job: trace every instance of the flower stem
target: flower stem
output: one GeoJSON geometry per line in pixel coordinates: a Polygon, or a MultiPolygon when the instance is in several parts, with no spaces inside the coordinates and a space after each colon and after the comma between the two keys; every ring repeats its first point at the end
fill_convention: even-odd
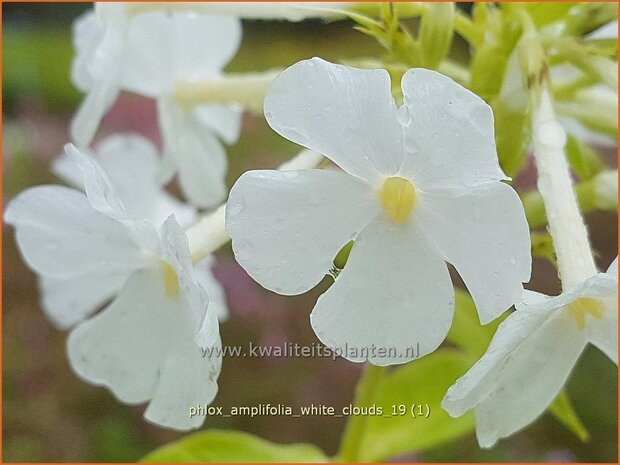
{"type": "MultiPolygon", "coordinates": [[[[197,263],[211,254],[230,240],[230,238],[225,228],[225,220],[226,202],[218,207],[212,212],[204,216],[195,224],[186,231],[188,237],[192,259],[193,263],[197,263]]],[[[277,169],[282,171],[310,169],[317,168],[324,158],[322,155],[310,150],[303,150],[291,159],[281,164],[277,169]]]]}
{"type": "Polygon", "coordinates": [[[228,74],[210,81],[194,82],[176,82],[173,93],[176,101],[182,108],[190,109],[197,105],[214,104],[241,104],[244,108],[257,114],[262,114],[264,97],[269,87],[281,70],[274,70],[265,72],[228,74]]]}
{"type": "MultiPolygon", "coordinates": [[[[364,438],[368,416],[360,415],[352,415],[349,420],[345,429],[336,461],[351,463],[360,462],[360,451],[364,438]]],[[[385,376],[387,372],[387,368],[368,364],[360,380],[357,385],[354,405],[358,407],[370,407],[375,401],[377,390],[385,376]]]]}
{"type": "Polygon", "coordinates": [[[563,291],[569,290],[593,275],[597,272],[588,237],[588,233],[579,209],[565,153],[566,133],[555,117],[552,99],[548,89],[548,83],[545,79],[538,92],[533,92],[532,100],[534,111],[532,116],[533,150],[538,172],[538,180],[537,185],[543,199],[551,235],[553,239],[563,291]]]}

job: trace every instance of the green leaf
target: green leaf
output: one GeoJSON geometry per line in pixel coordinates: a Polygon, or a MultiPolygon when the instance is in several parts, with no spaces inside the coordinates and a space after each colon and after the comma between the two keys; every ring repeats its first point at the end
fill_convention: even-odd
{"type": "Polygon", "coordinates": [[[501,84],[506,68],[509,54],[504,51],[502,47],[495,42],[484,42],[476,51],[472,59],[469,89],[476,94],[487,100],[494,98],[499,92],[501,84]]]}
{"type": "Polygon", "coordinates": [[[472,411],[458,418],[451,418],[441,407],[441,401],[446,391],[473,363],[476,359],[459,351],[451,349],[442,349],[390,372],[381,382],[375,393],[375,404],[382,407],[384,415],[392,415],[394,406],[404,405],[408,410],[407,414],[387,417],[379,416],[367,416],[358,462],[373,462],[382,461],[410,451],[419,451],[434,447],[468,433],[474,429],[474,416],[472,411]],[[429,407],[428,418],[418,415],[414,418],[411,414],[412,404],[422,405],[424,410],[429,407]]]}
{"type": "Polygon", "coordinates": [[[333,261],[333,263],[336,269],[340,270],[344,269],[351,251],[354,245],[354,241],[351,240],[341,248],[341,249],[337,254],[333,261]]]}
{"type": "Polygon", "coordinates": [[[488,102],[494,99],[498,94],[501,88],[509,58],[513,51],[521,34],[520,24],[502,10],[500,11],[490,10],[491,14],[488,19],[489,26],[485,34],[485,40],[476,48],[471,61],[471,69],[469,89],[488,102]]]}
{"type": "Polygon", "coordinates": [[[560,21],[566,18],[570,9],[578,4],[575,2],[558,3],[538,2],[534,2],[530,3],[524,3],[523,6],[529,14],[536,26],[540,27],[555,22],[560,21]]]}
{"type": "Polygon", "coordinates": [[[609,22],[618,18],[618,6],[617,2],[580,2],[575,6],[573,11],[565,19],[565,36],[574,36],[578,37],[588,32],[592,31],[609,22]]]}
{"type": "Polygon", "coordinates": [[[604,162],[597,151],[585,144],[579,141],[575,138],[571,136],[567,141],[566,150],[568,161],[572,170],[578,175],[581,180],[587,180],[592,178],[602,171],[606,166],[604,162]]]}
{"type": "Polygon", "coordinates": [[[2,60],[4,73],[3,78],[3,98],[8,101],[18,95],[28,95],[42,97],[46,104],[53,109],[73,109],[81,99],[80,93],[71,85],[69,71],[73,54],[69,28],[29,28],[7,27],[3,32],[4,43],[2,60]]]}
{"type": "Polygon", "coordinates": [[[525,192],[521,194],[521,200],[523,204],[528,224],[531,229],[540,228],[547,225],[546,213],[544,203],[541,194],[536,190],[530,190],[532,191],[525,192]]]}
{"type": "Polygon", "coordinates": [[[530,141],[530,118],[527,111],[514,111],[501,97],[492,102],[492,106],[495,120],[495,129],[496,145],[500,164],[504,172],[509,176],[515,176],[521,169],[525,161],[530,141]]]}
{"type": "Polygon", "coordinates": [[[542,258],[547,260],[557,267],[557,260],[554,249],[552,236],[547,232],[531,232],[531,249],[533,258],[542,258]]]}
{"type": "Polygon", "coordinates": [[[456,289],[455,294],[455,312],[452,325],[446,339],[453,344],[458,346],[475,359],[479,358],[486,350],[499,324],[503,321],[504,317],[498,318],[491,323],[484,326],[480,324],[475,304],[471,296],[464,291],[456,289]]]}
{"type": "Polygon", "coordinates": [[[574,409],[565,391],[561,391],[549,408],[549,412],[570,431],[578,437],[583,442],[589,441],[590,435],[588,431],[581,421],[574,409]]]}
{"type": "Polygon", "coordinates": [[[446,2],[442,3],[429,3],[428,10],[423,16],[421,25],[419,31],[418,39],[420,47],[422,66],[429,68],[437,68],[442,61],[447,57],[451,47],[454,31],[455,5],[451,2],[446,2]]]}
{"type": "Polygon", "coordinates": [[[230,431],[210,430],[189,435],[178,441],[159,448],[142,459],[142,462],[151,463],[238,463],[257,462],[322,463],[330,461],[321,450],[310,444],[275,444],[247,433],[236,431],[230,431]]]}

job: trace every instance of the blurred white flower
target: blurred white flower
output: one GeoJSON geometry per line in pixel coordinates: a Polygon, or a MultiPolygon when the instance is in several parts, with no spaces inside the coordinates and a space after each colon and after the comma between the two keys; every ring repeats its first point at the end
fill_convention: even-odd
{"type": "Polygon", "coordinates": [[[340,11],[348,9],[355,3],[347,2],[201,2],[194,5],[197,11],[213,14],[227,14],[249,19],[282,19],[295,22],[307,19],[341,15],[340,11]]]}
{"type": "Polygon", "coordinates": [[[217,392],[217,380],[221,367],[221,354],[216,351],[221,347],[217,315],[208,305],[207,293],[194,277],[187,237],[174,218],[170,217],[162,226],[160,262],[131,275],[117,298],[101,312],[77,326],[68,337],[68,353],[72,368],[86,381],[109,388],[122,403],[135,404],[150,401],[144,415],[146,419],[156,424],[180,430],[198,428],[204,422],[205,416],[189,416],[190,406],[210,404],[217,392]]]}
{"type": "Polygon", "coordinates": [[[330,269],[336,253],[352,239],[356,240],[346,265],[328,291],[320,297],[311,315],[311,323],[320,340],[331,348],[395,347],[397,353],[356,356],[344,350],[344,356],[354,361],[368,360],[379,365],[402,363],[417,357],[405,348],[419,346],[419,356],[430,353],[442,343],[452,322],[454,291],[445,261],[453,263],[474,297],[482,323],[488,323],[517,301],[522,292],[522,282],[529,280],[531,264],[529,232],[522,206],[513,188],[499,181],[506,178],[498,165],[491,109],[478,97],[437,72],[413,68],[402,77],[404,104],[399,110],[390,92],[390,78],[385,70],[363,70],[336,65],[316,58],[292,65],[277,78],[265,100],[265,115],[272,128],[288,139],[327,156],[344,170],[260,171],[248,171],[232,186],[225,219],[237,260],[254,279],[268,289],[287,295],[303,293],[318,284],[330,269]]]}
{"type": "Polygon", "coordinates": [[[473,407],[476,413],[476,432],[481,447],[490,448],[499,440],[520,430],[532,422],[543,413],[556,397],[567,380],[580,355],[588,343],[595,345],[617,364],[617,345],[618,317],[617,294],[617,258],[605,273],[599,273],[568,292],[552,297],[526,290],[518,307],[499,327],[487,351],[479,361],[448,390],[442,405],[452,416],[460,416],[473,407]]]}
{"type": "Polygon", "coordinates": [[[148,220],[134,219],[129,215],[105,171],[91,158],[69,145],[66,150],[75,157],[83,172],[84,193],[63,186],[40,186],[26,190],[10,203],[5,216],[6,221],[15,226],[18,246],[27,264],[45,278],[46,284],[63,282],[52,287],[57,293],[52,316],[59,325],[67,327],[80,321],[121,288],[119,295],[110,305],[93,317],[76,326],[69,338],[69,355],[72,367],[79,375],[91,383],[105,385],[123,402],[135,404],[153,399],[145,414],[147,419],[167,427],[182,429],[198,427],[205,417],[189,419],[188,407],[197,403],[209,403],[215,395],[221,360],[217,355],[202,357],[202,349],[220,346],[217,317],[214,309],[209,308],[207,294],[194,275],[187,237],[173,216],[165,221],[160,234],[148,220]]]}
{"type": "MultiPolygon", "coordinates": [[[[146,219],[158,227],[173,213],[182,227],[189,226],[197,220],[197,213],[195,208],[181,202],[161,187],[157,181],[158,154],[156,148],[150,140],[136,134],[114,134],[101,140],[94,149],[81,149],[82,153],[93,158],[105,172],[119,197],[129,217],[146,219]]],[[[84,190],[84,174],[78,159],[65,150],[53,163],[52,172],[72,187],[84,190]]]]}
{"type": "MultiPolygon", "coordinates": [[[[115,190],[129,217],[145,219],[157,227],[161,225],[173,213],[182,227],[190,227],[197,219],[197,211],[192,207],[181,202],[164,190],[157,181],[158,156],[156,147],[147,139],[138,135],[116,134],[103,139],[94,150],[84,150],[85,153],[94,158],[104,170],[115,190]]],[[[42,306],[52,320],[62,328],[72,325],[84,316],[94,312],[103,302],[97,302],[87,308],[76,309],[71,303],[84,285],[83,280],[65,279],[55,279],[42,276],[41,281],[42,306]],[[74,317],[69,319],[72,306],[75,310],[74,317]]],[[[195,265],[196,278],[209,294],[211,308],[216,312],[220,321],[227,319],[228,311],[224,292],[221,285],[214,277],[211,270],[215,263],[214,256],[209,256],[195,265]]],[[[65,152],[53,163],[53,172],[70,185],[80,190],[84,190],[84,175],[75,157],[65,152]]],[[[118,292],[119,288],[112,292],[112,296],[118,292]]]]}
{"type": "Polygon", "coordinates": [[[210,207],[222,201],[226,195],[225,176],[227,165],[226,154],[221,142],[234,143],[239,136],[242,108],[232,105],[203,105],[193,106],[179,105],[174,98],[175,89],[189,83],[211,81],[220,77],[223,68],[237,52],[241,39],[241,25],[239,19],[232,17],[200,15],[192,12],[178,11],[152,11],[131,15],[126,10],[127,6],[121,3],[96,3],[94,12],[88,12],[76,21],[73,36],[76,52],[72,73],[74,84],[87,95],[73,121],[71,131],[73,140],[80,146],[87,146],[92,140],[103,116],[113,104],[121,89],[157,99],[160,125],[164,144],[164,161],[160,175],[162,182],[167,182],[177,171],[183,193],[198,207],[210,207]]]}

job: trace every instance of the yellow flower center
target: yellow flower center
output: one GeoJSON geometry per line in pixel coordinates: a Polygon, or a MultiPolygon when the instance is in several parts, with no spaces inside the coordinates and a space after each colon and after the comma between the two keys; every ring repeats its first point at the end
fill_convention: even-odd
{"type": "Polygon", "coordinates": [[[589,315],[597,319],[601,319],[603,316],[603,307],[600,301],[591,297],[581,297],[568,305],[569,314],[573,317],[579,330],[583,330],[585,328],[586,320],[586,315],[589,315]]]}
{"type": "Polygon", "coordinates": [[[163,273],[164,279],[165,292],[167,296],[172,298],[177,297],[180,293],[180,286],[177,274],[174,268],[167,261],[163,260],[160,262],[163,273]]]}
{"type": "Polygon", "coordinates": [[[389,217],[394,223],[401,224],[407,221],[415,204],[416,196],[416,192],[414,186],[409,180],[399,177],[391,177],[386,179],[381,186],[379,193],[379,199],[385,211],[389,217]]]}

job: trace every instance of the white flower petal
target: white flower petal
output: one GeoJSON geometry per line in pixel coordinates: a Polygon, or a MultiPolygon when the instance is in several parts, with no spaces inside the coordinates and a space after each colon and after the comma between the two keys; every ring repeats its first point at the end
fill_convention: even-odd
{"type": "Polygon", "coordinates": [[[606,272],[608,274],[610,274],[617,277],[618,275],[618,257],[616,257],[612,263],[611,263],[606,272]]]}
{"type": "Polygon", "coordinates": [[[102,272],[65,279],[59,279],[42,276],[40,280],[41,304],[45,313],[55,326],[60,329],[67,329],[83,320],[85,317],[89,316],[115,295],[122,287],[131,272],[132,271],[114,271],[102,272]]]}
{"type": "MultiPolygon", "coordinates": [[[[75,189],[83,191],[84,189],[84,174],[77,159],[65,150],[52,162],[50,171],[66,184],[75,189]]],[[[95,156],[88,148],[80,150],[89,156],[95,156]]]]}
{"type": "Polygon", "coordinates": [[[200,417],[189,419],[189,406],[211,402],[217,390],[216,380],[221,366],[221,354],[202,356],[201,348],[217,348],[220,344],[218,324],[213,312],[207,312],[208,298],[192,275],[192,266],[187,239],[174,217],[170,217],[162,227],[162,248],[164,260],[174,271],[178,280],[178,289],[170,295],[169,273],[164,266],[155,266],[132,275],[115,301],[99,314],[76,327],[69,337],[68,349],[71,365],[78,375],[94,384],[107,386],[123,403],[138,403],[153,399],[145,414],[148,420],[167,427],[183,430],[198,427],[204,419],[200,417]]]}
{"type": "Polygon", "coordinates": [[[174,103],[171,98],[164,97],[158,100],[158,108],[164,146],[164,166],[167,166],[165,178],[178,169],[180,186],[185,196],[195,205],[199,207],[212,207],[223,201],[226,195],[225,176],[228,162],[223,146],[209,129],[200,122],[193,111],[185,111],[174,103]]]}
{"type": "Polygon", "coordinates": [[[24,191],[11,202],[5,214],[5,221],[15,226],[17,243],[26,263],[37,272],[58,278],[78,277],[93,272],[105,270],[133,270],[148,263],[150,259],[132,238],[125,227],[117,221],[92,209],[84,194],[69,188],[58,186],[39,186],[24,191]]]}
{"type": "Polygon", "coordinates": [[[110,217],[116,219],[125,218],[125,208],[112,183],[108,175],[98,162],[95,161],[87,150],[80,150],[72,144],[67,144],[64,149],[67,156],[71,158],[80,169],[82,173],[84,190],[93,209],[110,217]]]}
{"type": "Polygon", "coordinates": [[[544,299],[534,302],[529,299],[523,299],[515,305],[519,311],[531,313],[549,312],[553,310],[567,305],[582,297],[592,297],[598,299],[614,299],[617,294],[617,278],[607,273],[598,273],[574,288],[569,292],[565,292],[557,296],[545,296],[544,299]]]}
{"type": "Polygon", "coordinates": [[[70,130],[73,141],[80,147],[87,147],[92,141],[104,115],[114,103],[120,91],[118,77],[121,67],[122,56],[125,50],[124,41],[127,18],[122,3],[112,3],[106,4],[96,3],[94,14],[88,13],[77,20],[73,32],[73,38],[76,51],[76,58],[73,64],[72,77],[77,87],[87,94],[71,124],[70,130]]]}
{"type": "Polygon", "coordinates": [[[339,16],[343,15],[342,11],[333,11],[336,10],[345,10],[353,5],[346,2],[205,2],[200,4],[200,10],[212,14],[232,15],[240,17],[244,19],[260,19],[275,20],[282,19],[295,22],[306,19],[326,17],[332,15],[339,16]]]}
{"type": "MultiPolygon", "coordinates": [[[[551,316],[551,312],[542,312],[529,313],[517,311],[511,314],[499,326],[485,354],[452,386],[448,390],[442,402],[442,406],[451,416],[456,417],[463,415],[466,411],[477,406],[495,386],[496,380],[500,375],[503,364],[510,358],[512,353],[541,327],[544,322],[551,316]]],[[[528,298],[531,303],[546,301],[549,297],[535,292],[526,291],[528,298]]]]}
{"type": "Polygon", "coordinates": [[[415,183],[424,190],[471,187],[486,182],[507,179],[499,165],[494,139],[494,127],[492,110],[482,99],[445,76],[437,72],[424,69],[411,69],[403,76],[402,85],[405,104],[401,108],[401,122],[403,126],[405,150],[404,162],[401,172],[405,177],[412,177],[415,183]]]}
{"type": "Polygon", "coordinates": [[[92,208],[116,220],[124,226],[134,241],[145,249],[159,255],[159,239],[156,229],[148,220],[140,216],[133,218],[128,213],[116,189],[106,172],[98,162],[71,144],[67,144],[64,151],[79,165],[83,173],[84,181],[84,190],[92,208]]]}
{"type": "Polygon", "coordinates": [[[529,280],[531,268],[530,235],[522,205],[516,192],[509,186],[503,183],[490,183],[457,195],[442,193],[421,193],[417,209],[414,213],[415,219],[426,236],[436,247],[447,261],[453,264],[465,282],[476,304],[481,323],[485,324],[493,320],[518,300],[523,290],[522,283],[529,280]]]}
{"type": "Polygon", "coordinates": [[[196,117],[207,126],[215,131],[222,140],[229,144],[233,144],[238,140],[241,129],[243,109],[240,105],[225,105],[213,104],[211,105],[202,105],[195,108],[196,117]]]}
{"type": "Polygon", "coordinates": [[[203,356],[201,351],[193,341],[183,341],[174,347],[172,351],[166,358],[161,369],[161,374],[151,402],[145,412],[145,418],[153,423],[180,430],[187,430],[200,427],[205,419],[205,415],[196,415],[190,418],[189,413],[190,407],[198,405],[203,406],[212,402],[218,391],[217,381],[221,366],[221,358],[216,352],[220,346],[219,342],[212,356],[203,356]]]}
{"type": "Polygon", "coordinates": [[[162,189],[158,180],[158,172],[159,160],[155,146],[147,139],[137,135],[113,135],[103,140],[97,147],[98,154],[97,159],[108,174],[128,214],[133,217],[140,218],[145,218],[155,225],[159,226],[173,213],[181,224],[190,225],[196,218],[196,210],[190,206],[182,203],[162,189]]]}
{"type": "Polygon", "coordinates": [[[398,121],[398,111],[390,90],[390,78],[386,70],[364,70],[332,64],[318,58],[298,62],[284,71],[273,83],[265,99],[265,115],[270,126],[283,137],[327,156],[347,172],[368,181],[380,182],[382,176],[391,176],[397,172],[402,162],[402,131],[398,121]]]}
{"type": "MultiPolygon", "coordinates": [[[[182,346],[192,340],[195,332],[184,298],[171,298],[166,295],[163,272],[158,266],[134,273],[129,279],[125,286],[113,303],[92,318],[77,326],[71,333],[68,340],[68,353],[71,366],[78,375],[93,384],[106,386],[123,402],[132,404],[141,403],[151,399],[161,374],[162,365],[167,356],[172,353],[177,345],[182,346]]],[[[178,416],[185,416],[187,412],[178,412],[178,416]]]]}
{"type": "MultiPolygon", "coordinates": [[[[191,225],[196,219],[196,209],[179,201],[163,189],[158,181],[159,169],[159,160],[156,149],[148,139],[132,134],[114,134],[102,140],[97,147],[97,153],[82,152],[94,158],[105,171],[127,215],[137,218],[145,218],[155,225],[161,225],[173,212],[182,225],[191,225]]],[[[84,189],[84,173],[76,159],[64,152],[53,163],[52,171],[66,183],[78,189],[84,189]]]]}
{"type": "Polygon", "coordinates": [[[589,40],[618,39],[618,22],[616,19],[615,21],[611,21],[605,24],[594,31],[586,34],[585,38],[589,40]]]}
{"type": "Polygon", "coordinates": [[[71,70],[71,78],[74,85],[81,91],[85,93],[90,89],[93,84],[93,77],[88,68],[88,64],[92,54],[101,38],[101,32],[100,25],[93,10],[88,10],[74,21],[72,28],[72,40],[75,50],[75,54],[71,70]]]}
{"type": "MultiPolygon", "coordinates": [[[[206,318],[207,309],[209,305],[209,300],[205,291],[196,280],[187,235],[180,226],[174,216],[170,216],[162,225],[161,234],[163,257],[176,271],[183,296],[186,301],[193,321],[195,335],[201,330],[206,318]]],[[[199,341],[202,347],[212,344],[215,339],[219,340],[219,326],[215,317],[213,328],[209,328],[212,332],[212,341],[199,341]]]]}
{"type": "Polygon", "coordinates": [[[593,318],[587,318],[586,329],[590,342],[600,349],[604,353],[615,363],[618,364],[618,303],[617,280],[617,263],[618,259],[616,258],[609,267],[606,273],[600,273],[586,281],[583,290],[578,290],[579,295],[583,295],[595,297],[602,303],[604,313],[601,319],[593,318]]]}
{"type": "Polygon", "coordinates": [[[240,45],[242,32],[240,20],[233,17],[211,16],[180,12],[169,13],[163,12],[148,12],[133,17],[128,33],[125,57],[121,81],[124,89],[156,98],[163,92],[171,90],[175,82],[183,82],[200,81],[217,76],[221,70],[235,55],[240,45]]]}
{"type": "Polygon", "coordinates": [[[331,288],[319,298],[311,316],[311,324],[318,338],[333,350],[342,350],[342,355],[351,361],[360,362],[367,360],[375,365],[386,365],[406,362],[434,351],[445,338],[452,321],[454,306],[454,291],[446,265],[422,236],[410,224],[398,225],[378,218],[362,230],[354,245],[346,265],[331,288]],[[357,355],[349,353],[346,348],[367,349],[372,347],[395,348],[395,353],[357,355]]]}
{"type": "Polygon", "coordinates": [[[575,322],[560,313],[548,319],[509,354],[493,384],[492,389],[476,408],[477,436],[481,447],[488,448],[493,446],[498,439],[509,436],[525,427],[541,415],[553,401],[564,385],[585,346],[586,341],[581,332],[577,330],[575,322]]]}
{"type": "Polygon", "coordinates": [[[209,298],[209,310],[214,311],[217,316],[218,321],[224,321],[228,319],[229,313],[225,291],[221,283],[217,280],[213,274],[212,268],[215,263],[215,259],[212,255],[195,265],[194,272],[197,281],[205,290],[209,298]]]}
{"type": "Polygon", "coordinates": [[[590,342],[597,347],[611,359],[614,363],[618,364],[618,314],[617,293],[614,299],[601,299],[604,307],[604,315],[602,319],[592,318],[588,318],[586,325],[586,329],[590,342]]]}
{"type": "Polygon", "coordinates": [[[378,203],[373,189],[365,182],[341,172],[316,170],[286,171],[265,170],[245,172],[237,181],[231,190],[226,212],[226,228],[232,239],[232,246],[238,263],[262,286],[277,293],[288,295],[300,294],[314,287],[333,266],[332,262],[338,251],[362,229],[378,212],[378,203]]]}
{"type": "Polygon", "coordinates": [[[112,106],[119,94],[119,89],[116,82],[112,80],[101,80],[94,82],[73,118],[70,127],[71,139],[78,147],[87,147],[93,140],[103,117],[112,106]]]}

